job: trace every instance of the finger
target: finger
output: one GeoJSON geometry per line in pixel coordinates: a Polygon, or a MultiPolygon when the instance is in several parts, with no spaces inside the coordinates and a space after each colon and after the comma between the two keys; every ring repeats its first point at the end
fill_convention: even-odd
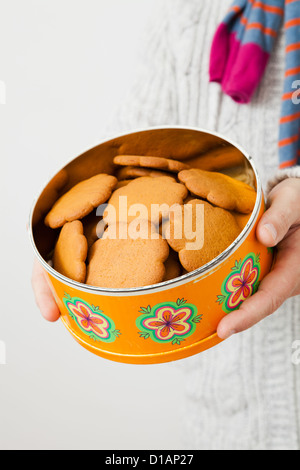
{"type": "Polygon", "coordinates": [[[54,322],[58,320],[60,316],[59,310],[52,293],[49,287],[43,270],[39,263],[35,260],[32,277],[32,284],[34,292],[36,302],[44,318],[50,322],[54,322]]]}
{"type": "Polygon", "coordinates": [[[277,245],[284,238],[288,231],[294,224],[299,223],[300,215],[300,184],[298,180],[288,179],[279,184],[269,195],[269,201],[270,205],[269,209],[265,212],[260,221],[257,228],[257,237],[265,246],[272,247],[277,245]]]}
{"type": "Polygon", "coordinates": [[[262,281],[258,292],[244,302],[240,308],[222,319],[218,326],[217,333],[221,339],[225,339],[232,335],[243,331],[253,326],[277,310],[287,299],[295,294],[295,286],[299,284],[300,269],[297,261],[298,257],[293,250],[287,251],[283,249],[278,255],[274,269],[262,281]]]}

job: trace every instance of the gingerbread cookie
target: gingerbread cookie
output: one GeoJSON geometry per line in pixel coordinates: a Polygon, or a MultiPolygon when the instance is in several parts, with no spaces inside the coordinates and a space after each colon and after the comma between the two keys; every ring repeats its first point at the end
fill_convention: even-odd
{"type": "Polygon", "coordinates": [[[104,217],[108,224],[114,223],[117,221],[129,222],[137,218],[146,219],[155,224],[160,222],[162,218],[168,216],[169,208],[176,204],[182,204],[188,193],[186,187],[182,184],[175,181],[172,177],[165,176],[155,178],[147,177],[143,177],[133,180],[124,187],[114,191],[109,201],[109,205],[115,210],[109,210],[104,213],[104,217]]]}
{"type": "Polygon", "coordinates": [[[81,219],[87,215],[96,207],[106,202],[110,196],[117,183],[117,179],[113,176],[105,174],[99,174],[87,180],[85,180],[75,186],[65,194],[56,202],[51,210],[48,214],[44,223],[54,229],[61,227],[67,222],[81,219]]]}
{"type": "Polygon", "coordinates": [[[255,175],[252,169],[245,165],[242,166],[234,167],[222,170],[222,173],[235,179],[247,184],[256,190],[256,180],[255,175]]]}
{"type": "Polygon", "coordinates": [[[165,172],[153,169],[145,168],[130,166],[127,166],[123,167],[118,170],[116,175],[120,183],[124,180],[131,179],[148,176],[151,177],[172,176],[172,175],[165,172]]]}
{"type": "Polygon", "coordinates": [[[251,214],[243,214],[236,212],[231,212],[241,230],[243,230],[246,226],[249,221],[251,214]]]}
{"type": "Polygon", "coordinates": [[[189,170],[185,170],[179,173],[178,177],[181,182],[185,183],[186,187],[194,194],[202,198],[206,199],[213,204],[217,206],[229,210],[247,214],[253,211],[255,204],[257,195],[255,190],[247,184],[220,173],[209,172],[197,169],[191,169],[189,170]]]}
{"type": "Polygon", "coordinates": [[[100,238],[101,238],[106,227],[106,225],[103,221],[102,217],[97,215],[95,210],[93,212],[83,219],[82,220],[84,230],[84,234],[87,240],[88,244],[89,248],[90,247],[100,238]]]}
{"type": "Polygon", "coordinates": [[[238,236],[241,230],[232,214],[226,210],[213,206],[207,202],[196,199],[189,202],[188,206],[190,206],[188,212],[183,205],[178,211],[171,213],[170,220],[170,226],[167,240],[169,244],[175,251],[179,253],[179,259],[184,269],[189,272],[193,271],[206,264],[215,258],[228,248],[238,236]],[[204,206],[202,210],[200,206],[204,206]]]}
{"type": "Polygon", "coordinates": [[[131,182],[131,179],[127,179],[119,181],[118,180],[117,186],[116,184],[115,190],[119,189],[127,185],[127,184],[131,182]]]}
{"type": "Polygon", "coordinates": [[[113,225],[108,227],[102,239],[99,239],[92,247],[89,254],[89,263],[87,271],[87,284],[105,288],[130,288],[147,286],[158,283],[163,281],[166,271],[164,264],[169,254],[169,249],[168,244],[165,240],[158,236],[153,238],[149,235],[154,232],[148,223],[142,224],[141,233],[141,238],[136,239],[126,238],[116,238],[115,234],[125,233],[128,229],[127,224],[120,223],[117,229],[113,225]]]}
{"type": "Polygon", "coordinates": [[[151,156],[122,155],[114,157],[114,163],[118,165],[125,166],[130,166],[155,169],[160,170],[176,173],[189,168],[188,165],[179,161],[161,157],[151,156]]]}
{"type": "Polygon", "coordinates": [[[51,208],[57,199],[68,182],[68,172],[64,169],[57,173],[55,177],[51,180],[43,191],[39,199],[39,201],[33,216],[32,223],[34,227],[40,220],[42,220],[45,215],[51,208]]]}
{"type": "Polygon", "coordinates": [[[169,257],[168,258],[165,262],[165,266],[166,272],[163,281],[166,281],[174,279],[180,276],[182,272],[182,268],[178,258],[178,255],[174,250],[170,249],[169,257]]]}
{"type": "Polygon", "coordinates": [[[85,263],[87,255],[88,247],[87,241],[83,233],[83,224],[79,221],[73,221],[64,225],[61,231],[54,250],[53,261],[53,265],[54,269],[63,275],[77,282],[84,283],[86,276],[86,265],[85,263]]]}
{"type": "Polygon", "coordinates": [[[125,140],[121,137],[113,142],[114,147],[118,149],[118,155],[146,155],[162,157],[168,156],[170,158],[182,161],[193,158],[210,150],[221,146],[225,142],[222,138],[203,132],[200,136],[199,131],[186,129],[166,128],[167,129],[153,130],[142,133],[135,133],[126,136],[125,140]]]}
{"type": "Polygon", "coordinates": [[[196,168],[201,169],[207,171],[219,171],[236,166],[243,165],[245,161],[245,158],[241,152],[236,147],[230,146],[221,146],[217,148],[212,150],[187,161],[191,168],[196,168]]]}

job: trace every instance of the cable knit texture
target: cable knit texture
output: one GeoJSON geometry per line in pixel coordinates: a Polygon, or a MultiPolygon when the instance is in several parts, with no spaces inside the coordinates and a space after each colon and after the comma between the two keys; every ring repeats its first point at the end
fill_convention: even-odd
{"type": "MultiPolygon", "coordinates": [[[[176,125],[200,127],[219,132],[243,146],[254,158],[265,188],[270,189],[278,180],[291,175],[283,171],[267,186],[267,180],[275,171],[278,165],[278,126],[284,77],[284,32],[281,33],[263,79],[250,105],[239,105],[222,93],[218,84],[208,82],[209,58],[212,39],[216,29],[230,5],[232,0],[168,0],[161,3],[161,10],[147,33],[140,61],[141,69],[137,75],[136,83],[107,130],[108,135],[151,126],[176,125]]],[[[214,348],[196,356],[177,362],[185,381],[186,397],[183,418],[183,447],[190,449],[215,449],[264,450],[299,449],[300,399],[300,367],[292,364],[293,341],[300,340],[300,306],[299,297],[288,300],[276,313],[248,331],[233,337],[214,348]]],[[[289,171],[299,178],[300,172],[298,168],[289,171]]]]}
{"type": "Polygon", "coordinates": [[[285,170],[279,170],[276,172],[274,174],[268,181],[266,190],[266,194],[267,194],[278,184],[288,178],[299,178],[300,176],[300,166],[296,166],[285,170]]]}

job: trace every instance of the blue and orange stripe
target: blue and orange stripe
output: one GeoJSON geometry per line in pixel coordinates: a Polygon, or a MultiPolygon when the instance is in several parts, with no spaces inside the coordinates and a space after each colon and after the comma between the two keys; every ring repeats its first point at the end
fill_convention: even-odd
{"type": "Polygon", "coordinates": [[[236,2],[231,8],[226,21],[229,23],[235,21],[231,31],[236,32],[237,39],[243,44],[254,43],[259,45],[266,52],[270,54],[273,48],[275,39],[277,38],[279,28],[282,23],[284,12],[284,8],[278,6],[278,2],[268,1],[247,0],[243,2],[236,2]]]}
{"type": "Polygon", "coordinates": [[[300,85],[295,88],[295,84],[300,78],[300,0],[235,0],[223,22],[227,27],[230,33],[234,34],[241,48],[247,44],[257,44],[268,56],[272,52],[279,30],[284,22],[286,34],[286,59],[284,87],[282,98],[282,108],[279,126],[279,141],[280,167],[285,168],[300,163],[300,85]]]}
{"type": "Polygon", "coordinates": [[[297,80],[300,80],[300,0],[285,0],[285,21],[284,23],[286,35],[286,65],[284,91],[282,98],[282,110],[280,120],[279,142],[280,168],[285,168],[296,165],[300,163],[300,89],[297,91],[297,80]]]}

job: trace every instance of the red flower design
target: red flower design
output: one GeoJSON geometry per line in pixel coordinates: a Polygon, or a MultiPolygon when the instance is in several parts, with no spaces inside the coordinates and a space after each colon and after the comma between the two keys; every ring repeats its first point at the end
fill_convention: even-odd
{"type": "Polygon", "coordinates": [[[160,337],[164,338],[168,337],[172,331],[181,332],[187,330],[184,324],[178,323],[186,317],[186,313],[185,311],[174,316],[171,311],[167,310],[162,313],[162,319],[157,321],[150,321],[147,326],[151,328],[160,328],[160,337]]]}
{"type": "Polygon", "coordinates": [[[260,266],[258,261],[252,253],[243,261],[236,265],[236,268],[225,280],[222,287],[222,291],[223,297],[220,297],[223,304],[223,308],[227,313],[238,308],[241,304],[244,301],[252,295],[257,285],[260,273],[260,266]]]}
{"type": "Polygon", "coordinates": [[[102,330],[99,329],[97,325],[103,324],[103,320],[102,319],[98,317],[92,316],[88,310],[84,305],[80,305],[76,312],[78,317],[80,317],[79,321],[84,328],[87,329],[91,328],[92,329],[98,334],[102,334],[102,330]]]}

